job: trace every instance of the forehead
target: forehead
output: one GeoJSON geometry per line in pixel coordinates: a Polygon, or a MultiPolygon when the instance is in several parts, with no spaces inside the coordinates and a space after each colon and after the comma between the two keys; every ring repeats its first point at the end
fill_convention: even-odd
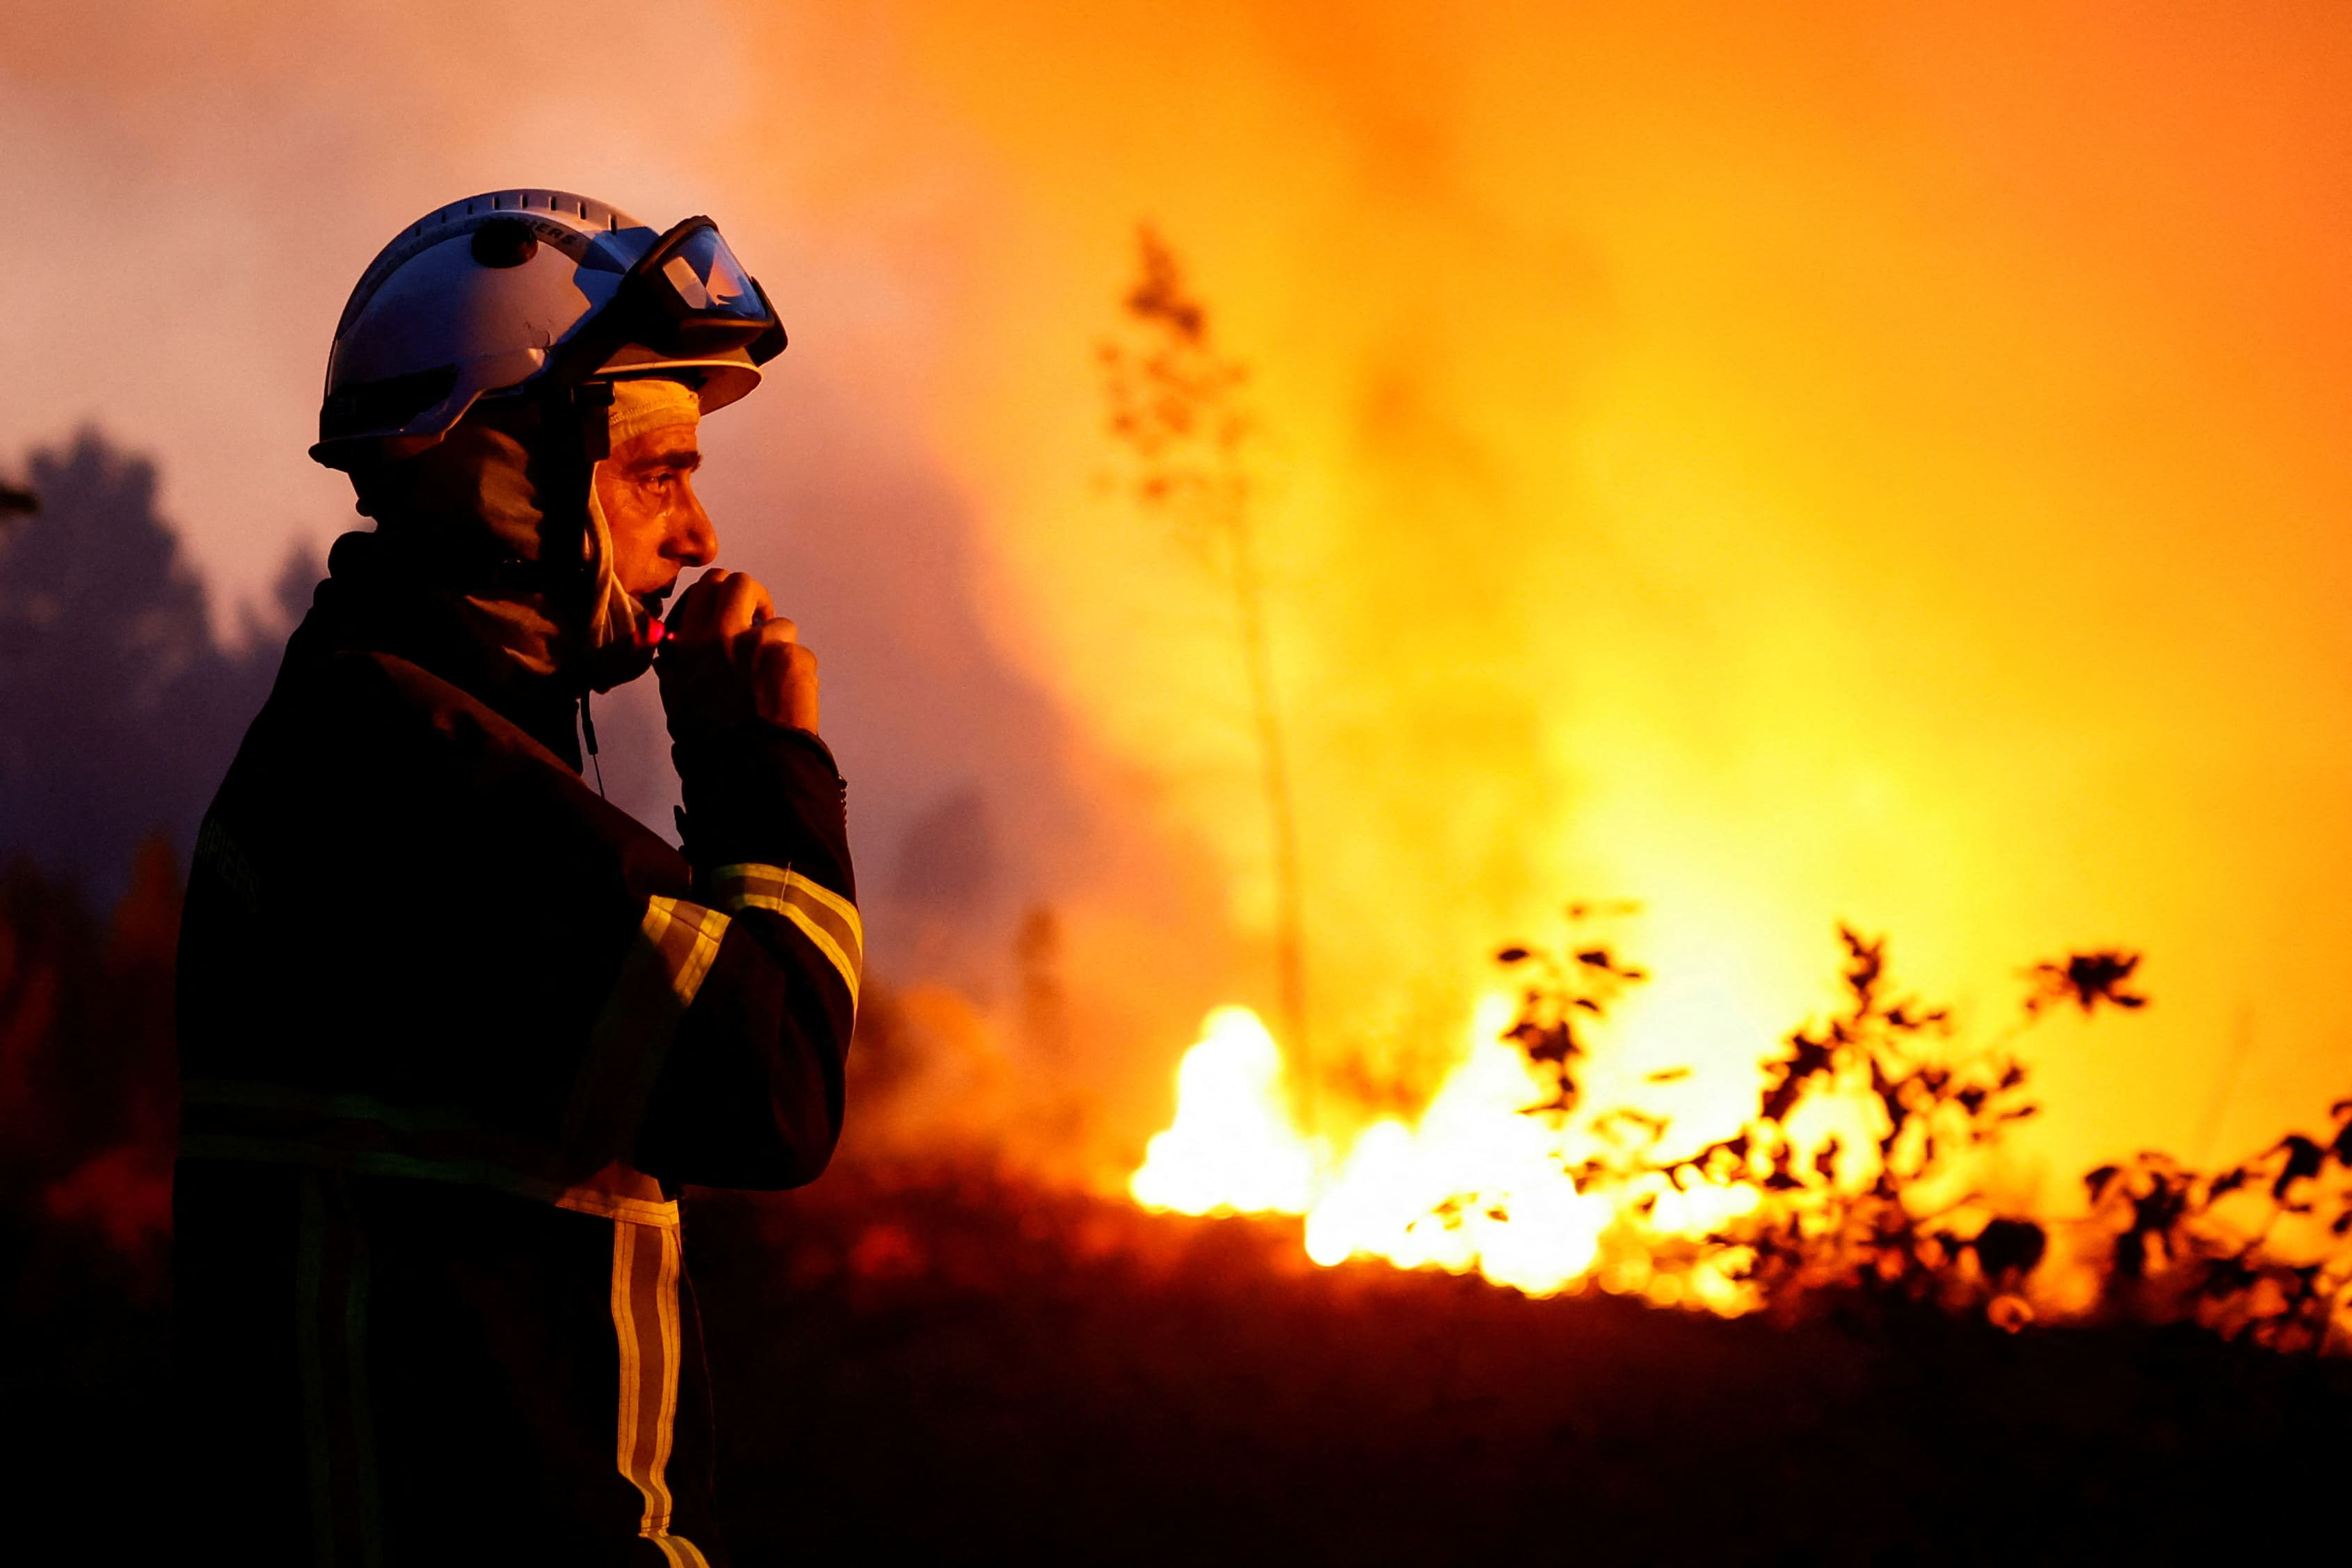
{"type": "Polygon", "coordinates": [[[614,399],[609,416],[611,437],[616,447],[641,437],[664,436],[671,446],[682,441],[691,451],[699,414],[699,398],[690,387],[664,376],[621,380],[614,384],[614,399]]]}
{"type": "Polygon", "coordinates": [[[660,425],[613,440],[611,450],[614,458],[632,463],[658,462],[698,456],[698,426],[691,420],[660,425]]]}

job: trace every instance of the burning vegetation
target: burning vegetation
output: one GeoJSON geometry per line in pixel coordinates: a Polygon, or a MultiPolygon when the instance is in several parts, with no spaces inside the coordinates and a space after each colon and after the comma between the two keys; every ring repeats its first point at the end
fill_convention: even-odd
{"type": "MultiPolygon", "coordinates": [[[[2343,1344],[2351,1266],[2352,1176],[2352,1100],[2337,1105],[2332,1139],[2291,1134],[2257,1160],[2205,1176],[2154,1153],[2089,1173],[2086,1218],[2014,1212],[1987,1190],[2009,1127],[2037,1113],[2017,1039],[2052,1009],[2138,1011],[2137,954],[2106,948],[2032,965],[2017,1018],[1989,1040],[1965,1037],[1950,1010],[1900,994],[1892,984],[1885,941],[1841,925],[1843,1006],[1825,1021],[1796,1028],[1760,1067],[1751,1110],[1694,1144],[1671,1115],[1632,1097],[1594,1103],[1588,1089],[1596,1031],[1623,993],[1650,978],[1594,933],[1633,906],[1571,904],[1562,945],[1512,944],[1496,954],[1514,989],[1486,988],[1475,1007],[1463,1054],[1410,1114],[1390,1113],[1325,1044],[1307,1049],[1301,865],[1284,730],[1267,655],[1268,611],[1258,563],[1264,485],[1249,458],[1260,424],[1244,400],[1249,370],[1213,342],[1209,314],[1164,239],[1146,226],[1119,336],[1100,347],[1108,431],[1124,464],[1119,482],[1231,587],[1264,784],[1275,906],[1271,941],[1280,1022],[1273,1032],[1247,1007],[1216,1008],[1178,1070],[1178,1108],[1127,1184],[1135,1201],[1159,1212],[1302,1215],[1307,1256],[1325,1267],[1356,1257],[1466,1273],[1539,1297],[1594,1289],[1725,1315],[1797,1313],[1823,1297],[1931,1304],[2016,1330],[2033,1321],[2120,1314],[2188,1319],[2281,1348],[2327,1350],[2343,1344]]],[[[1685,1065],[1645,1074],[1650,1086],[1690,1078],[1685,1065]]]]}
{"type": "MultiPolygon", "coordinates": [[[[1841,927],[1846,1005],[1830,1019],[1796,1029],[1760,1068],[1754,1110],[1735,1131],[1676,1153],[1674,1119],[1629,1104],[1591,1105],[1583,1080],[1612,1000],[1648,976],[1580,933],[1589,908],[1571,906],[1570,940],[1557,950],[1514,944],[1496,957],[1522,983],[1515,1005],[1498,992],[1482,1003],[1469,1051],[1416,1121],[1374,1119],[1342,1146],[1303,1131],[1289,1106],[1286,1064],[1271,1037],[1245,1009],[1220,1009],[1179,1068],[1179,1110],[1129,1184],[1145,1206],[1192,1214],[1285,1213],[1304,1215],[1306,1252],[1319,1265],[1361,1256],[1469,1273],[1538,1296],[1593,1289],[1733,1316],[1765,1310],[1786,1319],[1830,1299],[1976,1310],[2012,1331],[2039,1318],[2187,1320],[2279,1350],[2342,1351],[2352,1321],[2352,1100],[2336,1104],[2329,1138],[2291,1132],[2254,1159],[2204,1175],[2155,1152],[2087,1174],[2088,1215],[2055,1220],[2004,1211],[1984,1189],[2007,1127],[2037,1113],[2017,1038],[2054,1004],[2137,1011],[2147,999],[2128,989],[2138,957],[2111,949],[2033,966],[2016,1023],[1991,1040],[1970,1042],[1947,1010],[1899,994],[1889,978],[1886,942],[1841,927]]],[[[1671,1083],[1687,1068],[1646,1075],[1671,1083]]]]}

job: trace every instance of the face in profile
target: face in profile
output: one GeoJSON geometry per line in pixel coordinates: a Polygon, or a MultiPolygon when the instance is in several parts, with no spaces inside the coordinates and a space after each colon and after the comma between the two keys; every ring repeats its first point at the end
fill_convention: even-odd
{"type": "Polygon", "coordinates": [[[596,494],[613,539],[615,573],[624,589],[656,614],[684,570],[709,564],[717,555],[716,528],[693,490],[693,477],[701,463],[696,420],[690,415],[616,438],[595,475],[596,494]]]}

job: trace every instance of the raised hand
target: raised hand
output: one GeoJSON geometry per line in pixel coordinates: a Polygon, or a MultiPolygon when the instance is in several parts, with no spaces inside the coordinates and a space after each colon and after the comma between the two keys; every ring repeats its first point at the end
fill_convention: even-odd
{"type": "Polygon", "coordinates": [[[669,618],[656,666],[671,735],[680,742],[755,721],[816,732],[819,721],[819,683],[816,655],[798,642],[796,624],[775,615],[767,588],[747,574],[715,567],[684,591],[669,618]]]}

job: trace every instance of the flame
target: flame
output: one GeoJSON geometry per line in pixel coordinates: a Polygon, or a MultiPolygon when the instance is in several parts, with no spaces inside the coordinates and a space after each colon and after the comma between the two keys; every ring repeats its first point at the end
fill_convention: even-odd
{"type": "MultiPolygon", "coordinates": [[[[2023,956],[2088,940],[2145,948],[2164,1003],[2126,1036],[2071,1035],[2039,1065],[2048,1111],[2015,1134],[2021,1158],[2074,1172],[2137,1147],[2212,1148],[2304,1113],[2294,1097],[2352,1026],[2331,954],[2352,929],[2343,864],[2351,626],[2333,597],[2348,567],[2352,385],[2333,349],[2352,302],[2343,205],[2327,195],[2352,132],[2309,63],[2352,55],[2317,9],[2168,8],[2162,27],[2080,29],[2032,6],[1883,8],[1790,18],[1749,8],[1299,6],[1008,8],[931,3],[905,32],[919,100],[950,125],[928,162],[891,142],[834,179],[956,268],[913,350],[940,451],[978,518],[989,626],[1083,736],[1104,797],[1148,780],[1150,826],[1200,857],[1185,973],[1130,957],[1169,925],[1153,900],[1073,905],[1074,953],[1164,1039],[1228,996],[1266,995],[1281,910],[1243,668],[1223,585],[1106,489],[1097,360],[1147,218],[1177,247],[1268,434],[1260,537],[1269,645],[1298,799],[1311,1035],[1281,1042],[1327,1066],[1407,1009],[1465,1011],[1481,953],[1579,889],[1641,898],[1661,984],[1623,1031],[1703,1076],[1742,1072],[1753,1044],[1820,1006],[1814,944],[1835,918],[1900,933],[1921,985],[1968,1005],[2023,956]],[[951,245],[874,195],[899,166],[953,192],[951,245]],[[1738,1028],[1669,1028],[1718,987],[1738,1028]],[[2235,1038],[2257,1039],[2257,1068],[2228,1066],[2235,1038]]],[[[778,122],[744,147],[800,146],[808,94],[777,94],[778,122]]]]}
{"type": "Polygon", "coordinates": [[[1257,1015],[1239,1005],[1215,1008],[1178,1067],[1178,1106],[1170,1128],[1153,1137],[1128,1190],[1146,1208],[1190,1213],[1279,1213],[1304,1216],[1307,1256],[1326,1268],[1360,1257],[1481,1277],[1535,1297],[1564,1293],[1595,1279],[1604,1289],[1642,1293],[1661,1305],[1696,1305],[1730,1316],[1757,1304],[1719,1259],[1674,1260],[1669,1242],[1700,1237],[1756,1205],[1760,1194],[1748,1183],[1676,1186],[1663,1179],[1590,1193],[1580,1190],[1570,1171],[1593,1150],[1591,1132],[1570,1119],[1530,1113],[1546,1094],[1523,1056],[1503,1037],[1514,1010],[1507,996],[1488,993],[1476,1004],[1465,1052],[1416,1121],[1381,1117],[1357,1131],[1343,1151],[1301,1129],[1288,1097],[1282,1051],[1257,1015]]]}
{"type": "Polygon", "coordinates": [[[1214,1212],[1307,1213],[1315,1188],[1318,1150],[1298,1132],[1282,1093],[1283,1060],[1273,1037],[1254,1011],[1229,1005],[1210,1013],[1200,1038],[1178,1067],[1178,1111],[1170,1128],[1150,1139],[1145,1163],[1130,1178],[1130,1193],[1145,1205],[1198,1215],[1214,1212]]]}
{"type": "MultiPolygon", "coordinates": [[[[711,502],[732,561],[782,584],[843,684],[832,707],[865,803],[860,852],[887,857],[948,770],[1000,806],[1004,867],[1063,916],[1076,1012],[1051,1079],[1118,1138],[1145,1131],[1129,1041],[1178,1040],[1215,998],[1261,992],[1273,906],[1249,723],[1223,600],[1162,533],[1105,504],[1096,360],[1146,217],[1180,247],[1276,442],[1263,538],[1275,670],[1292,713],[1318,1060],[1408,1007],[1466,1009],[1479,953],[1579,889],[1642,897],[1661,988],[1624,1026],[1705,1073],[1818,1005],[1812,944],[1835,917],[1899,932],[1938,995],[2069,941],[2125,941],[2149,951],[2164,1003],[2128,1036],[2069,1037],[2041,1069],[2050,1110],[2017,1136],[2053,1173],[2141,1148],[2221,1149],[2300,1117],[2352,1031],[2338,956],[2352,937],[2348,691],[2352,385],[2340,347],[2352,310],[2346,17],[2332,6],[2120,6],[2097,27],[2056,6],[1007,5],[931,0],[698,7],[710,65],[693,116],[634,115],[583,146],[567,110],[570,82],[625,75],[667,37],[656,7],[613,7],[590,29],[543,0],[498,9],[499,33],[562,63],[521,80],[469,29],[399,27],[380,7],[134,4],[8,9],[6,122],[39,228],[81,233],[129,201],[170,210],[173,266],[247,282],[197,293],[170,335],[56,310],[11,313],[0,426],[31,434],[87,408],[158,448],[194,553],[218,584],[263,593],[283,539],[251,515],[328,517],[349,499],[284,436],[315,410],[307,368],[383,228],[454,193],[435,170],[548,168],[648,214],[709,210],[813,322],[763,392],[712,423],[711,502]],[[398,148],[325,214],[271,195],[316,185],[362,147],[398,148]],[[1682,1028],[1668,985],[1723,990],[1739,1026],[1682,1028]],[[999,659],[1045,704],[1013,722],[999,659]]],[[[111,297],[149,286],[145,247],[16,247],[0,268],[10,298],[111,297]]],[[[879,926],[877,960],[908,981],[952,979],[879,926]]]]}

